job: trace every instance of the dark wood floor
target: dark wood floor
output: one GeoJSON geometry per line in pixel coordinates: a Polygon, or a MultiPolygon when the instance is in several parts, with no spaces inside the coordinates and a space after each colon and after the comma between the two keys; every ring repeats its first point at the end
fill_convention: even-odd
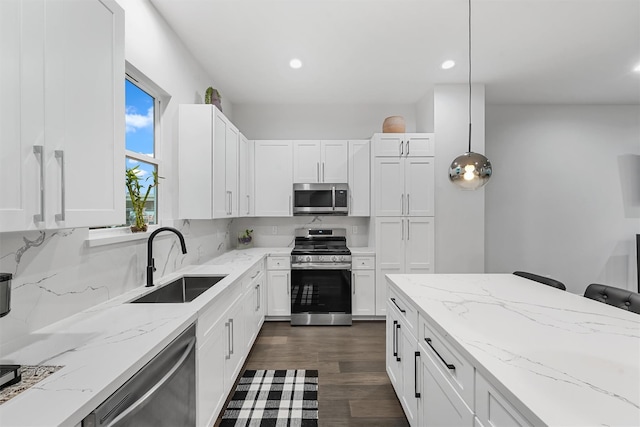
{"type": "Polygon", "coordinates": [[[405,417],[386,372],[385,365],[385,321],[354,322],[352,327],[340,326],[301,326],[293,327],[287,322],[265,322],[243,369],[317,369],[319,373],[318,399],[319,403],[319,427],[337,426],[400,427],[409,425],[405,417]]]}

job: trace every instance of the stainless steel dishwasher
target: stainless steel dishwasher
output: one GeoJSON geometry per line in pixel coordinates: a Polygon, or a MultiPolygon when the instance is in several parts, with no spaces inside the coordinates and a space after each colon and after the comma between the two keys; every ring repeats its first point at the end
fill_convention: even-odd
{"type": "Polygon", "coordinates": [[[83,427],[106,426],[118,427],[133,426],[139,427],[152,426],[196,426],[195,350],[196,346],[195,325],[191,326],[174,340],[81,422],[83,427]]]}

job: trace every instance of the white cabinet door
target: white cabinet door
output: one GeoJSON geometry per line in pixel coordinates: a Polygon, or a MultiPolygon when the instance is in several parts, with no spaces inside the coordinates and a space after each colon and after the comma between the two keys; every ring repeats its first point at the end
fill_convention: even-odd
{"type": "Polygon", "coordinates": [[[38,227],[41,223],[35,222],[33,216],[41,213],[41,205],[40,190],[43,179],[40,173],[40,167],[44,159],[41,154],[34,153],[34,146],[43,146],[45,142],[43,133],[44,125],[43,81],[44,57],[44,11],[39,3],[17,0],[2,0],[0,4],[0,49],[4,58],[0,63],[0,146],[0,226],[0,231],[11,231],[24,230],[38,227]]]}
{"type": "Polygon", "coordinates": [[[403,138],[404,142],[404,153],[405,157],[412,157],[435,156],[434,134],[405,134],[403,138]]]}
{"type": "Polygon", "coordinates": [[[348,181],[350,194],[350,199],[349,216],[370,216],[370,187],[371,181],[370,170],[371,166],[370,153],[370,140],[351,140],[349,143],[349,166],[348,164],[349,177],[348,181]]]}
{"type": "Polygon", "coordinates": [[[0,232],[40,228],[47,229],[119,224],[124,218],[124,12],[115,1],[96,1],[16,2],[10,0],[2,4],[1,16],[3,57],[16,59],[2,63],[1,145],[1,164],[3,183],[16,181],[16,185],[3,185],[0,191],[0,232]]]}
{"type": "Polygon", "coordinates": [[[474,420],[474,414],[448,382],[436,366],[437,361],[435,361],[428,355],[420,351],[420,376],[421,380],[419,392],[420,392],[420,397],[418,401],[418,408],[420,424],[426,426],[461,427],[472,427],[474,420]]]}
{"type": "Polygon", "coordinates": [[[268,295],[267,310],[267,315],[272,316],[291,316],[290,279],[290,270],[276,270],[274,271],[268,271],[267,288],[268,295]]]}
{"type": "Polygon", "coordinates": [[[407,217],[405,226],[406,232],[404,242],[405,261],[404,268],[404,273],[411,274],[425,274],[434,272],[434,218],[430,217],[407,217]]]}
{"type": "Polygon", "coordinates": [[[373,139],[374,153],[376,157],[382,156],[389,157],[400,157],[404,152],[402,147],[404,134],[389,133],[391,134],[375,134],[373,139]]]}
{"type": "Polygon", "coordinates": [[[226,125],[225,144],[225,193],[228,198],[226,214],[227,217],[238,217],[238,206],[239,202],[238,193],[238,152],[239,134],[238,130],[231,122],[227,121],[226,125]]]}
{"type": "Polygon", "coordinates": [[[405,220],[400,217],[382,217],[376,219],[375,232],[377,244],[376,257],[376,315],[384,315],[386,312],[387,302],[387,283],[385,277],[386,274],[398,274],[404,272],[405,264],[404,246],[405,228],[405,220]]]}
{"type": "Polygon", "coordinates": [[[481,375],[476,370],[475,397],[475,413],[480,423],[485,426],[505,427],[509,426],[522,427],[529,427],[533,425],[481,375]]]}
{"type": "Polygon", "coordinates": [[[248,354],[252,347],[262,324],[264,314],[263,293],[264,273],[259,273],[257,277],[253,279],[247,289],[243,298],[244,319],[245,323],[244,334],[245,353],[248,354]]]}
{"type": "Polygon", "coordinates": [[[405,203],[404,214],[408,216],[434,216],[434,201],[435,197],[434,190],[434,182],[435,178],[434,173],[434,157],[410,157],[405,160],[404,172],[405,180],[405,203]]]}
{"type": "Polygon", "coordinates": [[[398,349],[401,341],[401,337],[399,325],[399,319],[395,312],[391,307],[388,306],[386,322],[386,368],[388,376],[398,396],[402,390],[402,380],[401,359],[398,358],[398,349]]]}
{"type": "Polygon", "coordinates": [[[322,141],[321,146],[321,165],[320,169],[321,175],[321,182],[330,183],[346,183],[348,180],[348,142],[345,140],[336,140],[332,141],[322,141]]]}
{"type": "Polygon", "coordinates": [[[244,344],[244,316],[242,304],[240,300],[229,309],[226,319],[225,324],[227,335],[227,353],[225,363],[224,382],[226,389],[230,389],[233,385],[237,376],[242,368],[246,353],[246,347],[244,344]]]}
{"type": "Polygon", "coordinates": [[[179,218],[198,219],[211,219],[214,190],[214,184],[212,163],[213,159],[213,140],[212,111],[210,106],[181,104],[179,110],[178,148],[179,152],[179,189],[178,196],[179,200],[178,209],[179,218]]]}
{"type": "Polygon", "coordinates": [[[291,141],[255,141],[255,216],[292,216],[292,211],[293,162],[292,161],[293,153],[291,141]]]}
{"type": "Polygon", "coordinates": [[[199,343],[198,350],[196,355],[197,361],[197,417],[199,426],[210,426],[214,424],[218,413],[221,411],[227,395],[224,379],[225,375],[225,361],[227,354],[228,341],[226,319],[223,319],[213,326],[203,343],[199,343]]]}
{"type": "Polygon", "coordinates": [[[402,371],[402,393],[398,396],[402,404],[405,414],[410,425],[414,426],[418,426],[418,401],[417,394],[419,391],[419,381],[417,375],[419,373],[418,364],[419,358],[416,354],[417,344],[416,339],[409,333],[405,327],[401,327],[400,331],[399,354],[402,371]]]}
{"type": "Polygon", "coordinates": [[[370,316],[375,315],[375,270],[352,270],[352,287],[353,291],[352,296],[352,313],[354,316],[361,315],[365,315],[370,316]]]}
{"type": "Polygon", "coordinates": [[[46,1],[45,68],[44,83],[46,158],[51,166],[47,180],[54,189],[48,196],[52,204],[46,222],[48,228],[120,224],[124,218],[124,39],[124,12],[115,1],[93,1],[46,1]]]}
{"type": "Polygon", "coordinates": [[[239,134],[239,183],[238,187],[239,197],[239,208],[238,216],[253,216],[254,210],[254,142],[246,139],[245,135],[239,134]]]}
{"type": "Polygon", "coordinates": [[[377,157],[374,162],[375,172],[375,214],[380,217],[385,216],[399,216],[404,214],[404,206],[405,202],[404,193],[404,163],[403,159],[391,157],[377,157]]]}
{"type": "Polygon", "coordinates": [[[309,140],[311,141],[293,141],[293,183],[316,183],[321,182],[321,141],[309,140]]]}

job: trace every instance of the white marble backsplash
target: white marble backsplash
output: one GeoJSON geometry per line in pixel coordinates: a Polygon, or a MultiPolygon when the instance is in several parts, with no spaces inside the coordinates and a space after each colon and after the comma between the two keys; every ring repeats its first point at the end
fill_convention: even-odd
{"type": "MultiPolygon", "coordinates": [[[[110,299],[132,289],[145,284],[147,239],[95,247],[88,247],[85,243],[89,236],[89,228],[0,233],[0,271],[13,274],[11,302],[11,312],[0,320],[0,341],[5,348],[12,341],[26,334],[110,299]]],[[[156,277],[161,277],[189,264],[196,264],[235,248],[234,220],[192,221],[176,221],[173,225],[184,234],[187,248],[187,255],[182,255],[177,237],[172,233],[161,233],[154,239],[153,252],[156,268],[156,277]]]]}
{"type": "MultiPolygon", "coordinates": [[[[293,217],[276,217],[242,218],[234,220],[235,235],[247,229],[253,229],[254,247],[294,247],[294,231],[299,228],[345,228],[347,233],[347,246],[356,247],[369,246],[369,227],[370,219],[366,217],[324,216],[297,216],[293,217]]],[[[233,245],[237,245],[237,240],[234,240],[233,245]]]]}

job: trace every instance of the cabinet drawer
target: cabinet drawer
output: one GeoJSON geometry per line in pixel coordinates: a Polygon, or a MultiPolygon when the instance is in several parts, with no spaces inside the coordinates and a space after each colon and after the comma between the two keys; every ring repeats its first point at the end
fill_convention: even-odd
{"type": "Polygon", "coordinates": [[[352,259],[352,270],[369,269],[375,269],[375,257],[371,256],[353,256],[352,259]]]}
{"type": "Polygon", "coordinates": [[[475,410],[479,425],[500,427],[505,426],[529,427],[533,425],[506,399],[481,375],[476,373],[475,398],[475,410]]]}
{"type": "Polygon", "coordinates": [[[234,283],[221,294],[216,297],[212,303],[205,308],[198,314],[197,327],[197,338],[198,342],[203,343],[213,327],[219,319],[226,315],[228,308],[232,306],[241,298],[242,290],[241,282],[239,280],[234,283]]]}
{"type": "Polygon", "coordinates": [[[398,294],[392,287],[389,287],[389,298],[390,306],[394,308],[399,317],[403,322],[409,331],[414,337],[417,336],[418,312],[412,304],[407,303],[405,299],[398,294]]]}
{"type": "Polygon", "coordinates": [[[470,408],[474,409],[474,367],[436,331],[422,315],[420,317],[420,328],[419,343],[425,353],[434,363],[440,370],[452,387],[463,399],[470,408]]]}
{"type": "Polygon", "coordinates": [[[248,270],[243,277],[242,282],[243,280],[243,288],[246,290],[252,288],[252,284],[254,281],[264,269],[264,261],[260,261],[260,262],[248,270]]]}
{"type": "Polygon", "coordinates": [[[271,256],[267,258],[267,269],[272,270],[283,270],[290,269],[290,256],[271,256]]]}

